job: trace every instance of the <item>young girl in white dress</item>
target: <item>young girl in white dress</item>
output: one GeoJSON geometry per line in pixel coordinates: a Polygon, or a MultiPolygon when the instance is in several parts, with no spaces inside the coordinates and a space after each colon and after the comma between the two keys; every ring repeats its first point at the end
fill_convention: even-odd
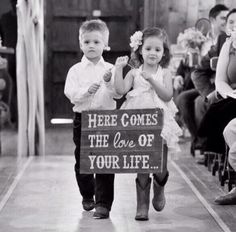
{"type": "MultiPolygon", "coordinates": [[[[117,93],[122,95],[128,93],[126,96],[126,100],[121,107],[123,109],[134,109],[157,108],[163,109],[164,115],[164,123],[161,135],[165,141],[165,145],[164,151],[167,151],[167,146],[171,152],[179,150],[178,142],[178,138],[181,134],[181,130],[174,118],[177,109],[172,99],[173,94],[172,77],[170,72],[167,68],[170,58],[167,35],[164,30],[155,27],[145,29],[143,32],[139,31],[134,33],[131,37],[131,41],[130,45],[132,49],[131,58],[128,65],[128,57],[126,56],[117,58],[115,65],[115,86],[117,93]],[[128,72],[123,80],[123,68],[127,65],[135,67],[128,72]]],[[[150,193],[151,179],[148,174],[138,173],[136,178],[137,204],[136,220],[148,220],[148,216],[150,193]]],[[[163,172],[153,173],[153,187],[154,195],[152,203],[155,210],[160,211],[164,208],[165,202],[164,187],[168,179],[169,174],[166,168],[163,172]]]]}

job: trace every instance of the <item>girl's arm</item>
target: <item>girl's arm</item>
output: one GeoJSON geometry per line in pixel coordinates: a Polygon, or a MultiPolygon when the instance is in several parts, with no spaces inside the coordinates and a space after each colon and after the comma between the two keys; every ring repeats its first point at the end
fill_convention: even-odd
{"type": "Polygon", "coordinates": [[[221,50],[218,61],[216,71],[216,76],[215,81],[216,89],[224,98],[232,94],[233,94],[233,90],[229,84],[228,85],[227,69],[229,61],[229,52],[231,44],[231,43],[229,40],[225,42],[221,50]]]}
{"type": "Polygon", "coordinates": [[[124,57],[118,57],[115,64],[115,74],[114,83],[116,91],[118,94],[123,95],[127,93],[129,91],[133,84],[133,70],[130,70],[127,74],[123,80],[123,68],[127,65],[128,59],[128,57],[126,56],[124,57]]]}
{"type": "Polygon", "coordinates": [[[145,79],[150,83],[156,92],[159,97],[164,101],[166,102],[170,101],[173,96],[173,90],[172,77],[170,71],[167,69],[163,69],[164,73],[163,74],[164,85],[161,84],[151,76],[145,73],[142,74],[145,79]]]}

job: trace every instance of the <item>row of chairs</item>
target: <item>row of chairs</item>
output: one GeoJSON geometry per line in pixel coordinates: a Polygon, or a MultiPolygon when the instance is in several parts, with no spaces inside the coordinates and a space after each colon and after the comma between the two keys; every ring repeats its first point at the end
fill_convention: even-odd
{"type": "Polygon", "coordinates": [[[226,184],[229,192],[234,186],[235,188],[236,184],[236,172],[233,170],[228,161],[228,147],[226,144],[226,153],[224,154],[220,154],[212,152],[204,152],[205,161],[205,165],[210,172],[211,172],[213,176],[216,176],[217,175],[221,186],[224,187],[226,184]]]}

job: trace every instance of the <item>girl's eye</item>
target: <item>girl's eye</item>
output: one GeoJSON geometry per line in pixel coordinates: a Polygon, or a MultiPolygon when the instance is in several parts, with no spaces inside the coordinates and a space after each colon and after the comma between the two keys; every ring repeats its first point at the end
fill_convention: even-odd
{"type": "Polygon", "coordinates": [[[84,42],[85,44],[89,44],[89,41],[85,40],[84,42]]]}
{"type": "Polygon", "coordinates": [[[99,44],[99,41],[94,41],[95,44],[99,44]]]}

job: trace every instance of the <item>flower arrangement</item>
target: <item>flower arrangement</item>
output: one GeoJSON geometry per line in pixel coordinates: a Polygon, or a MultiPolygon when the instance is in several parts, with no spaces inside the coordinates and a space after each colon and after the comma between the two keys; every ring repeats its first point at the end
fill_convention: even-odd
{"type": "Polygon", "coordinates": [[[202,34],[202,32],[193,27],[191,28],[187,28],[189,29],[184,30],[184,33],[180,33],[177,38],[177,44],[179,44],[184,48],[186,49],[191,48],[196,49],[197,47],[200,51],[202,44],[206,41],[206,37],[202,34]]]}
{"type": "Polygon", "coordinates": [[[143,34],[141,31],[136,31],[130,38],[130,47],[134,50],[132,51],[136,51],[141,44],[142,44],[142,40],[143,34]]]}

